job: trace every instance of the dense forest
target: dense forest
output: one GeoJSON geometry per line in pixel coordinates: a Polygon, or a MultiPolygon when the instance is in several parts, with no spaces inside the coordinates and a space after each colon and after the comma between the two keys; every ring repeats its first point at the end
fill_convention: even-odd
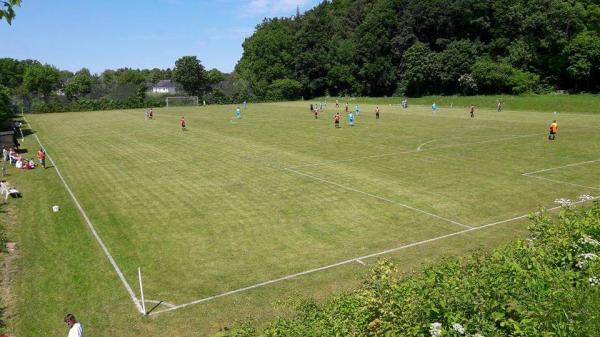
{"type": "Polygon", "coordinates": [[[600,88],[600,0],[334,0],[325,1],[303,14],[288,18],[266,19],[243,44],[244,53],[236,68],[236,73],[242,78],[248,80],[255,95],[263,99],[279,96],[282,92],[310,97],[325,95],[361,95],[365,96],[445,94],[475,94],[543,92],[562,90],[572,92],[597,92],[600,88]]]}

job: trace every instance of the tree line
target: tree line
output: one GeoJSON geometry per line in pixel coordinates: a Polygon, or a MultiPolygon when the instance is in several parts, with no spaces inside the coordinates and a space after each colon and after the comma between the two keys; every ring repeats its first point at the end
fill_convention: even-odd
{"type": "Polygon", "coordinates": [[[184,56],[177,60],[173,69],[137,69],[125,68],[105,70],[98,75],[85,68],[75,72],[59,69],[54,66],[34,60],[18,60],[10,58],[0,58],[0,115],[7,115],[11,108],[31,112],[79,111],[160,106],[164,105],[164,95],[147,95],[152,86],[161,80],[172,80],[177,83],[180,95],[196,95],[210,103],[230,103],[236,100],[249,99],[245,82],[241,80],[235,80],[231,74],[225,74],[216,69],[206,70],[196,56],[184,56]]]}
{"type": "Polygon", "coordinates": [[[288,18],[265,19],[243,44],[243,55],[236,67],[236,74],[249,82],[253,93],[264,100],[284,92],[307,97],[326,95],[361,95],[365,96],[447,94],[480,94],[542,92],[561,90],[576,92],[585,91],[597,92],[600,88],[600,1],[596,0],[326,0],[304,14],[288,18]]]}

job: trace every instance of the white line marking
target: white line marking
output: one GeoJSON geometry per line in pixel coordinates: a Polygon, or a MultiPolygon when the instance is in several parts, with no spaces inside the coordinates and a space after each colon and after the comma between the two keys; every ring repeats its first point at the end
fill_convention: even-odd
{"type": "MultiPolygon", "coordinates": [[[[329,269],[354,262],[387,254],[413,247],[441,240],[447,238],[461,235],[467,233],[495,226],[501,224],[527,218],[531,214],[526,214],[509,219],[503,220],[472,228],[467,229],[433,238],[420,241],[379,252],[363,256],[342,261],[332,264],[309,270],[293,274],[242,288],[226,292],[216,295],[182,304],[166,309],[151,313],[150,315],[155,315],[187,307],[193,305],[210,301],[218,298],[227,296],[257,288],[291,279],[301,276],[329,269]]],[[[572,205],[580,204],[590,201],[597,200],[600,196],[596,196],[589,200],[576,201],[572,205]]],[[[560,208],[563,206],[555,206],[545,211],[552,211],[560,208]]],[[[541,212],[536,212],[533,214],[538,214],[541,212]]]]}
{"type": "Polygon", "coordinates": [[[164,305],[170,308],[175,307],[175,305],[164,301],[152,300],[150,300],[146,299],[145,302],[155,304],[159,304],[164,305]]]}
{"type": "Polygon", "coordinates": [[[534,178],[547,181],[564,184],[583,188],[596,190],[600,190],[600,188],[582,185],[569,182],[565,181],[558,180],[542,177],[534,175],[524,175],[525,177],[534,178]]]}
{"type": "Polygon", "coordinates": [[[360,264],[364,266],[366,266],[366,263],[360,259],[356,259],[355,261],[360,264]]]}
{"type": "Polygon", "coordinates": [[[574,163],[561,166],[544,169],[530,172],[523,173],[522,175],[526,177],[538,179],[556,183],[564,184],[572,186],[585,188],[587,189],[600,190],[600,188],[577,184],[566,181],[559,180],[542,177],[535,174],[549,171],[558,170],[564,168],[577,166],[584,165],[597,162],[600,162],[600,159],[596,159],[594,160],[574,163]]]}
{"type": "Polygon", "coordinates": [[[470,142],[433,147],[425,149],[420,150],[411,150],[407,151],[375,155],[351,158],[332,161],[327,161],[301,165],[288,167],[290,169],[294,169],[306,167],[323,166],[337,164],[335,163],[349,162],[364,159],[377,158],[382,157],[395,156],[403,154],[408,154],[426,151],[430,151],[434,150],[452,148],[467,145],[490,143],[522,138],[544,135],[546,134],[535,133],[537,134],[519,135],[514,136],[496,139],[491,139],[480,141],[474,142],[470,142]]]}
{"type": "MultiPolygon", "coordinates": [[[[52,165],[63,184],[67,192],[68,192],[80,213],[84,219],[90,230],[107,257],[121,281],[126,290],[130,296],[134,304],[140,313],[144,314],[142,306],[133,291],[130,285],[121,271],[115,260],[109,251],[107,247],[97,232],[91,221],[82,207],[76,196],[66,182],[53,159],[48,153],[35,132],[33,135],[42,149],[46,152],[46,156],[52,165]]],[[[24,121],[25,120],[33,133],[33,129],[31,124],[23,114],[24,121]]]]}
{"type": "Polygon", "coordinates": [[[417,149],[417,152],[420,152],[423,146],[429,144],[438,140],[439,139],[435,139],[428,141],[419,145],[417,149]]]}
{"type": "Polygon", "coordinates": [[[372,197],[373,198],[388,202],[389,203],[395,204],[408,209],[431,216],[432,217],[466,228],[474,228],[471,226],[469,226],[450,219],[446,218],[440,216],[417,208],[389,199],[376,195],[353,188],[345,185],[340,184],[305,173],[295,170],[288,168],[284,169],[299,175],[303,176],[345,189],[351,191],[372,197]]]}
{"type": "Polygon", "coordinates": [[[597,159],[593,160],[564,165],[562,166],[549,168],[536,171],[528,172],[522,174],[526,176],[539,173],[544,172],[570,167],[584,165],[597,162],[600,162],[600,159],[597,159]]]}

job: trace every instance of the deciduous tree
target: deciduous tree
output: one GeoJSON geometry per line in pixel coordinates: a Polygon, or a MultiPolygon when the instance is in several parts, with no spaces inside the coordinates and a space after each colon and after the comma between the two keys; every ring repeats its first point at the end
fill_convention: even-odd
{"type": "Polygon", "coordinates": [[[200,61],[196,56],[185,56],[178,59],[175,64],[175,68],[173,72],[173,76],[175,81],[182,85],[183,89],[190,95],[197,95],[202,96],[207,87],[207,81],[206,72],[200,61]]]}
{"type": "Polygon", "coordinates": [[[32,93],[43,96],[46,101],[49,97],[51,92],[57,88],[59,83],[59,73],[58,69],[50,65],[32,64],[26,68],[23,77],[23,84],[26,90],[32,93]]]}

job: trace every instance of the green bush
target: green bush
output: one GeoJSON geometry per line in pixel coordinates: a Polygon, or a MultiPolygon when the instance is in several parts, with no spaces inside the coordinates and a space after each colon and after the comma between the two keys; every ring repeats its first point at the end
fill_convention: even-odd
{"type": "Polygon", "coordinates": [[[224,92],[224,91],[218,88],[214,88],[209,94],[205,95],[205,99],[208,104],[230,104],[234,103],[234,101],[231,96],[227,96],[224,92]]]}
{"type": "MultiPolygon", "coordinates": [[[[428,267],[421,272],[403,278],[393,263],[385,260],[379,262],[359,289],[351,293],[338,296],[321,305],[309,300],[303,300],[295,308],[296,315],[291,318],[276,318],[260,333],[265,336],[531,336],[597,336],[600,325],[600,258],[595,255],[600,253],[600,204],[596,202],[591,208],[585,210],[563,209],[556,220],[543,213],[532,217],[529,240],[520,240],[489,253],[477,252],[470,257],[448,259],[428,267]]],[[[235,336],[254,336],[259,333],[245,325],[235,332],[235,336]]]]}
{"type": "Polygon", "coordinates": [[[471,67],[471,74],[475,80],[480,90],[479,93],[499,93],[508,91],[509,85],[509,80],[513,73],[514,69],[509,64],[498,62],[488,58],[481,58],[471,67]]]}
{"type": "Polygon", "coordinates": [[[10,118],[12,114],[12,109],[11,104],[8,93],[8,89],[0,85],[0,128],[2,128],[10,118]]]}
{"type": "Polygon", "coordinates": [[[507,63],[494,61],[488,58],[482,58],[475,63],[471,69],[471,74],[481,92],[491,94],[505,92],[510,92],[514,94],[522,94],[536,91],[540,83],[540,79],[539,75],[514,68],[507,63]]]}
{"type": "Polygon", "coordinates": [[[540,80],[539,75],[536,74],[515,69],[511,75],[508,80],[508,84],[511,89],[511,92],[516,95],[535,92],[537,91],[540,84],[540,80]]]}
{"type": "Polygon", "coordinates": [[[274,101],[291,100],[297,99],[301,96],[302,88],[301,83],[295,80],[289,79],[282,79],[273,81],[273,83],[268,86],[267,90],[266,99],[270,101],[274,101]]]}

